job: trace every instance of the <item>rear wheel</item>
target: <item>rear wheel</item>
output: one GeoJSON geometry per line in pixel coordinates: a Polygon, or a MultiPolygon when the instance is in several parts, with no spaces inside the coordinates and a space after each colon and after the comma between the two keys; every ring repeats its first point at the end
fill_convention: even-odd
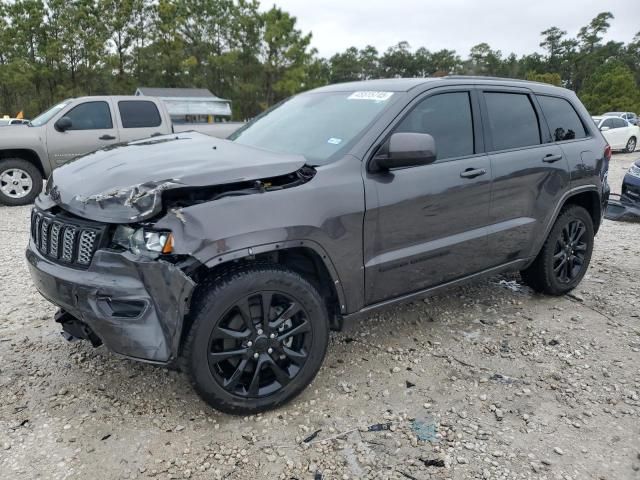
{"type": "Polygon", "coordinates": [[[328,342],[329,323],[325,305],[315,288],[301,276],[277,265],[264,265],[235,272],[204,286],[205,290],[196,301],[193,323],[185,341],[183,360],[195,389],[204,400],[216,409],[233,414],[251,414],[279,406],[295,397],[313,380],[323,362],[328,342]]]}
{"type": "Polygon", "coordinates": [[[594,241],[594,231],[592,217],[583,207],[573,205],[565,209],[557,219],[542,249],[531,266],[520,273],[524,282],[536,291],[553,295],[562,295],[576,287],[585,275],[591,258],[594,241]]]}
{"type": "Polygon", "coordinates": [[[628,141],[625,148],[625,152],[630,153],[634,152],[636,148],[637,144],[637,140],[635,137],[631,137],[628,141]]]}
{"type": "Polygon", "coordinates": [[[26,205],[32,203],[36,197],[42,190],[42,176],[36,166],[26,160],[19,158],[9,158],[0,161],[0,203],[10,206],[26,205]]]}

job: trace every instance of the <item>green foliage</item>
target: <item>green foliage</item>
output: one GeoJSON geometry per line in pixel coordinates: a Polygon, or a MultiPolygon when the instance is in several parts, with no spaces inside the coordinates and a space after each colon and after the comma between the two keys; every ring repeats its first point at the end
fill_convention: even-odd
{"type": "Polygon", "coordinates": [[[608,12],[600,13],[573,38],[568,37],[566,31],[554,26],[542,31],[540,45],[545,52],[520,56],[504,54],[484,42],[474,46],[465,60],[452,50],[431,51],[424,47],[414,49],[404,40],[382,52],[370,45],[363,48],[350,47],[328,59],[320,58],[311,46],[312,34],[299,30],[295,17],[277,7],[261,12],[258,0],[12,0],[0,2],[0,114],[14,114],[22,110],[31,118],[58,100],[72,96],[96,94],[132,94],[137,86],[174,87],[203,87],[233,102],[233,116],[238,119],[248,119],[291,94],[330,83],[380,78],[441,76],[452,74],[486,75],[529,79],[574,89],[594,114],[611,109],[640,111],[640,33],[628,44],[602,41],[614,17],[608,12]]]}
{"type": "Polygon", "coordinates": [[[562,80],[558,73],[539,73],[532,71],[526,74],[526,79],[532,81],[546,83],[557,86],[561,86],[562,80]]]}
{"type": "Polygon", "coordinates": [[[582,94],[582,101],[590,112],[599,114],[609,111],[640,111],[640,91],[637,86],[633,73],[626,65],[619,61],[611,60],[600,66],[590,78],[586,80],[582,94]]]}

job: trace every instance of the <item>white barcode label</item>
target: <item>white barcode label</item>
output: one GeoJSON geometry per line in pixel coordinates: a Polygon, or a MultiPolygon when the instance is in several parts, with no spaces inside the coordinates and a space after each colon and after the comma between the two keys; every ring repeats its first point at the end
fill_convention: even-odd
{"type": "Polygon", "coordinates": [[[348,98],[350,100],[366,100],[382,102],[387,101],[393,94],[393,92],[375,91],[356,91],[351,94],[348,98]]]}

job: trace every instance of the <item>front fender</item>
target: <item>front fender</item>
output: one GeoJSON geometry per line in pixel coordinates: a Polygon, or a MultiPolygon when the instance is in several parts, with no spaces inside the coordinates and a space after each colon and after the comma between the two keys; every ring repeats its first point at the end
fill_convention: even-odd
{"type": "Polygon", "coordinates": [[[347,312],[361,309],[364,301],[364,277],[362,247],[362,230],[364,211],[364,196],[359,160],[351,158],[320,168],[312,181],[292,188],[240,196],[230,196],[177,209],[171,207],[166,215],[155,223],[155,228],[172,230],[174,237],[174,253],[192,256],[209,267],[239,258],[269,251],[302,246],[313,249],[323,260],[334,281],[340,285],[341,304],[347,312]]]}

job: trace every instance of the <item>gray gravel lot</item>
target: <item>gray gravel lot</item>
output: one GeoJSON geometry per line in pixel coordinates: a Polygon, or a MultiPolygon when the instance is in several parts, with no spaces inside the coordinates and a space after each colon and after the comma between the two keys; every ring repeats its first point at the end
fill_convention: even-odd
{"type": "MultiPolygon", "coordinates": [[[[52,319],[55,309],[34,291],[25,265],[24,250],[27,241],[29,208],[0,208],[0,411],[0,479],[222,478],[341,479],[366,478],[423,479],[640,479],[640,223],[605,223],[598,237],[590,271],[573,297],[554,298],[535,295],[518,283],[518,276],[501,276],[374,315],[333,336],[325,364],[314,383],[296,401],[276,411],[252,417],[230,417],[209,409],[193,392],[181,373],[120,359],[85,342],[66,343],[52,319]],[[367,431],[374,424],[390,425],[388,430],[367,431]]],[[[640,153],[613,156],[610,177],[613,192],[619,191],[623,173],[640,153]]]]}

